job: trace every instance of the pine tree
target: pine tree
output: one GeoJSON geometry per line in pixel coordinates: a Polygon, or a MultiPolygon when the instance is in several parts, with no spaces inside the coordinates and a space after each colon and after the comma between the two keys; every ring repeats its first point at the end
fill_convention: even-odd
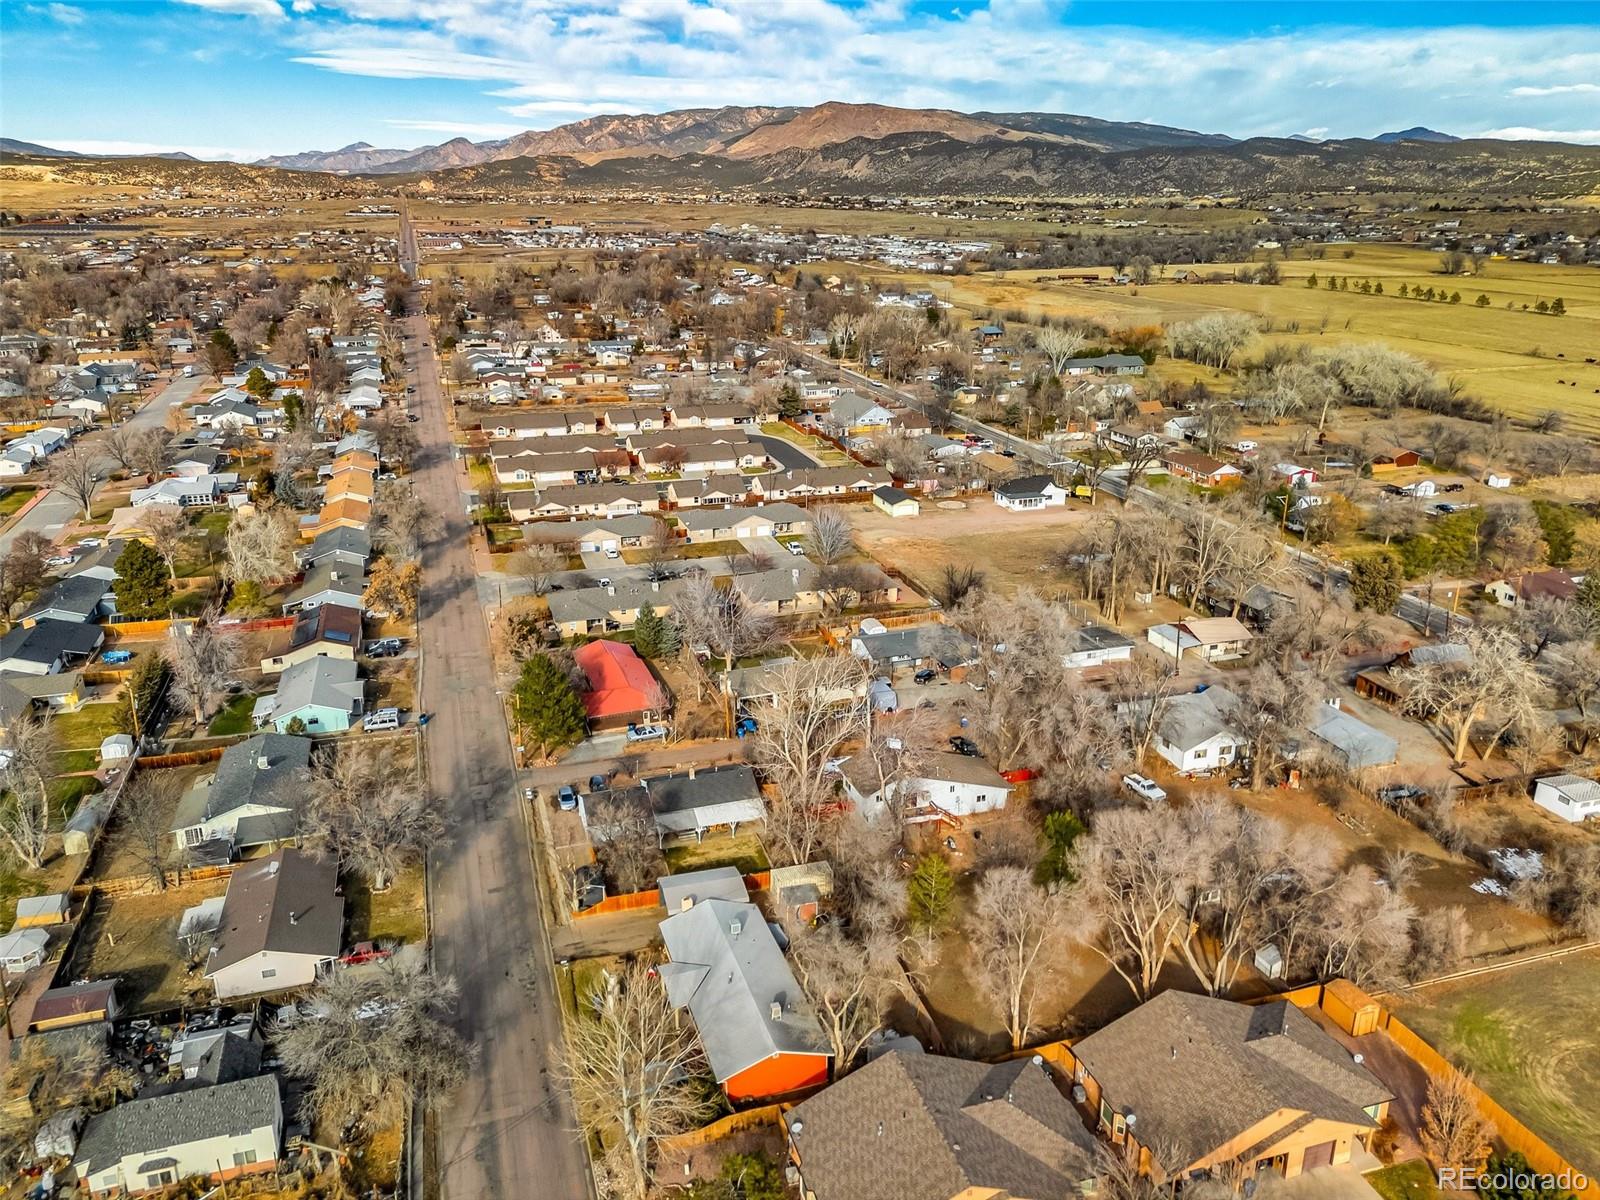
{"type": "Polygon", "coordinates": [[[666,623],[647,602],[640,610],[636,619],[634,629],[634,646],[638,653],[646,657],[660,657],[663,653],[661,644],[666,623]]]}
{"type": "Polygon", "coordinates": [[[112,588],[119,612],[135,619],[149,619],[165,617],[169,614],[172,596],[169,572],[160,555],[146,543],[131,539],[118,558],[112,588]]]}
{"type": "Polygon", "coordinates": [[[1307,282],[1306,284],[1308,288],[1316,288],[1318,285],[1318,277],[1314,272],[1307,277],[1307,282]]]}
{"type": "Polygon", "coordinates": [[[553,750],[580,741],[586,732],[586,716],[583,704],[567,674],[545,654],[536,654],[525,661],[518,681],[512,693],[513,716],[521,736],[528,742],[538,747],[541,758],[547,758],[553,750]]]}
{"type": "Polygon", "coordinates": [[[953,909],[955,881],[947,861],[938,853],[930,853],[919,859],[908,882],[907,897],[907,915],[912,926],[922,932],[936,932],[947,923],[953,909]]]}

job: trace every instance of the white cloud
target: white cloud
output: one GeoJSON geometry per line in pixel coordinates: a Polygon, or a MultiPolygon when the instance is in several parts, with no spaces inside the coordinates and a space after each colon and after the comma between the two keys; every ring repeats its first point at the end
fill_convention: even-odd
{"type": "Polygon", "coordinates": [[[178,0],[181,3],[219,13],[250,16],[269,21],[280,21],[286,16],[278,0],[178,0]]]}
{"type": "Polygon", "coordinates": [[[1576,83],[1545,86],[1521,86],[1512,89],[1510,95],[1518,97],[1543,97],[1559,95],[1600,93],[1600,83],[1576,83]]]}
{"type": "Polygon", "coordinates": [[[1566,142],[1571,143],[1600,143],[1600,129],[1583,129],[1567,130],[1526,127],[1508,127],[1483,131],[1474,136],[1489,139],[1566,142]]]}
{"type": "Polygon", "coordinates": [[[394,128],[410,131],[436,133],[451,136],[490,138],[508,137],[523,130],[521,125],[478,123],[467,123],[439,120],[390,119],[385,123],[394,128]]]}
{"type": "Polygon", "coordinates": [[[45,6],[44,11],[49,18],[61,24],[72,26],[80,25],[87,19],[87,15],[83,9],[62,3],[50,3],[45,6]]]}

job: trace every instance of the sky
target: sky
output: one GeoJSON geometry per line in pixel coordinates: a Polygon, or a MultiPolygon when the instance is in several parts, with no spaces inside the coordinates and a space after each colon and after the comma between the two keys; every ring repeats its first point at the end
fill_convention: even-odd
{"type": "Polygon", "coordinates": [[[1280,1],[1106,3],[1098,0],[409,0],[3,0],[0,4],[0,135],[94,154],[185,150],[201,157],[242,159],[364,142],[410,148],[462,135],[477,142],[599,114],[747,104],[811,104],[832,100],[965,110],[1068,112],[1247,136],[1367,136],[1420,124],[1461,136],[1531,138],[1600,143],[1600,7],[1588,0],[1349,3],[1280,1]]]}

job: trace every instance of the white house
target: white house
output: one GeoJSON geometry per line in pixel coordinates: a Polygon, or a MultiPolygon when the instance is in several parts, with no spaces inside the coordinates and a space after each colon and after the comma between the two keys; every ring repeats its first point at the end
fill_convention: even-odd
{"type": "Polygon", "coordinates": [[[919,775],[901,782],[891,797],[875,793],[859,797],[868,818],[887,800],[897,798],[902,802],[905,822],[910,823],[937,821],[952,817],[963,820],[1005,808],[1013,786],[982,758],[950,753],[933,755],[919,775]]]}
{"type": "Polygon", "coordinates": [[[222,475],[205,474],[189,478],[171,477],[163,479],[147,487],[134,489],[130,494],[130,505],[135,508],[151,505],[169,505],[182,508],[214,506],[223,492],[232,489],[237,483],[237,475],[230,473],[222,475]]]}
{"type": "Polygon", "coordinates": [[[1534,803],[1565,820],[1576,823],[1593,818],[1600,818],[1600,782],[1569,774],[1540,778],[1535,782],[1534,803]]]}
{"type": "Polygon", "coordinates": [[[257,995],[310,985],[340,954],[343,934],[343,903],[338,890],[338,863],[332,858],[321,860],[294,849],[284,849],[238,868],[231,877],[205,973],[220,1000],[257,995]]]}
{"type": "Polygon", "coordinates": [[[1068,669],[1082,669],[1129,661],[1131,657],[1134,643],[1131,639],[1109,628],[1091,624],[1077,630],[1077,647],[1063,656],[1064,664],[1068,669]]]}
{"type": "Polygon", "coordinates": [[[88,1120],[74,1156],[74,1168],[94,1198],[135,1194],[162,1189],[192,1177],[221,1180],[276,1170],[283,1127],[283,1113],[277,1076],[264,1075],[126,1101],[88,1120]]]}
{"type": "Polygon", "coordinates": [[[1204,661],[1226,661],[1241,658],[1254,635],[1237,619],[1232,617],[1193,618],[1177,623],[1165,623],[1150,627],[1147,631],[1147,640],[1164,654],[1176,660],[1193,650],[1204,661]]]}
{"type": "Polygon", "coordinates": [[[1005,481],[994,488],[994,500],[997,505],[1012,511],[1023,511],[1065,505],[1068,493],[1047,475],[1035,475],[1005,481]]]}
{"type": "Polygon", "coordinates": [[[1234,762],[1242,743],[1230,728],[1227,716],[1233,697],[1224,687],[1212,686],[1203,692],[1187,694],[1170,699],[1161,717],[1154,742],[1157,753],[1178,770],[1187,772],[1211,770],[1234,762]]]}

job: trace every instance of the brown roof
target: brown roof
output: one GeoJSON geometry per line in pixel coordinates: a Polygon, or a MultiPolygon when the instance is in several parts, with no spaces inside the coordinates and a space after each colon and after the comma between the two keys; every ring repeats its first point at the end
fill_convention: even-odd
{"type": "Polygon", "coordinates": [[[1381,1082],[1294,1005],[1281,1000],[1253,1006],[1169,990],[1074,1046],[1074,1053],[1101,1086],[1105,1100],[1119,1112],[1135,1114],[1140,1141],[1147,1146],[1169,1147],[1175,1160],[1161,1165],[1179,1171],[1281,1112],[1283,1133],[1305,1114],[1370,1130],[1376,1123],[1362,1110],[1393,1098],[1381,1082]]]}
{"type": "Polygon", "coordinates": [[[116,980],[100,980],[49,989],[39,995],[29,1019],[31,1024],[62,1020],[73,1017],[95,1018],[106,1012],[115,1001],[116,980]]]}
{"type": "Polygon", "coordinates": [[[1043,1070],[1025,1058],[992,1065],[895,1049],[793,1108],[785,1117],[807,1190],[820,1200],[946,1200],[969,1191],[1041,1199],[1076,1195],[1082,1182],[1094,1176],[1096,1145],[1071,1105],[1043,1070]]]}
{"type": "Polygon", "coordinates": [[[1175,451],[1163,454],[1163,461],[1170,465],[1177,465],[1194,474],[1210,477],[1229,465],[1223,461],[1202,453],[1175,451]]]}
{"type": "Polygon", "coordinates": [[[286,849],[240,867],[231,875],[206,975],[265,951],[333,958],[341,951],[344,905],[337,892],[338,867],[334,859],[320,860],[295,849],[286,849]]]}

